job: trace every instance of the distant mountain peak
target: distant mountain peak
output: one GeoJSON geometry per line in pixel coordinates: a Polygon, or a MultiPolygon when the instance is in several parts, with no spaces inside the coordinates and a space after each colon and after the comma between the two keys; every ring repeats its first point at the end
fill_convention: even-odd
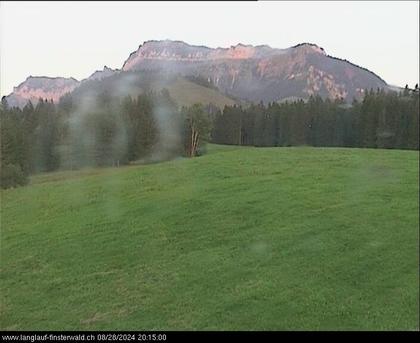
{"type": "Polygon", "coordinates": [[[102,70],[98,70],[93,73],[86,79],[82,80],[82,82],[93,80],[101,80],[112,75],[118,71],[108,67],[105,65],[102,70]]]}
{"type": "Polygon", "coordinates": [[[215,48],[211,48],[204,46],[191,45],[182,41],[165,39],[166,40],[152,40],[146,41],[135,51],[131,53],[129,57],[125,62],[122,69],[125,70],[131,70],[136,68],[136,65],[145,60],[157,60],[194,62],[215,60],[232,59],[241,59],[262,58],[274,55],[281,55],[291,51],[297,51],[304,54],[309,53],[318,53],[326,56],[324,49],[313,43],[300,43],[288,49],[281,49],[273,48],[267,45],[260,45],[254,46],[250,44],[239,43],[226,48],[221,47],[215,48]]]}
{"type": "Polygon", "coordinates": [[[121,73],[121,78],[125,77],[124,72],[139,72],[139,78],[143,71],[159,71],[206,80],[221,92],[240,99],[257,102],[281,101],[286,98],[307,98],[312,95],[333,98],[342,98],[350,101],[354,98],[362,98],[365,89],[376,88],[390,89],[384,80],[372,72],[346,60],[327,55],[324,49],[316,44],[304,42],[285,49],[273,48],[268,45],[255,45],[240,43],[226,47],[211,48],[206,46],[192,45],[180,40],[163,39],[165,40],[148,40],[139,45],[138,49],[130,54],[121,69],[112,69],[105,65],[102,70],[98,70],[80,82],[73,78],[47,77],[30,76],[13,91],[7,98],[10,105],[21,105],[28,101],[41,97],[58,101],[63,94],[71,92],[82,83],[89,87],[86,81],[106,82],[106,78],[121,73]]]}
{"type": "Polygon", "coordinates": [[[237,43],[239,44],[236,45],[231,47],[234,47],[232,48],[245,47],[254,47],[250,44],[237,43]]]}
{"type": "Polygon", "coordinates": [[[296,45],[291,47],[291,49],[304,49],[308,51],[317,52],[326,55],[326,53],[324,49],[316,44],[312,43],[304,42],[305,43],[300,43],[296,45]]]}
{"type": "Polygon", "coordinates": [[[256,46],[239,43],[228,48],[211,48],[204,46],[191,45],[182,41],[166,40],[157,41],[153,40],[144,42],[138,49],[130,54],[129,58],[125,61],[122,70],[129,70],[135,69],[137,64],[145,60],[155,60],[195,62],[228,59],[244,59],[258,57],[261,55],[260,51],[263,50],[267,53],[269,51],[279,51],[279,49],[273,49],[268,46],[256,46]]]}
{"type": "Polygon", "coordinates": [[[164,40],[160,41],[147,42],[139,47],[139,49],[131,54],[124,64],[122,70],[127,71],[161,69],[170,72],[175,70],[186,74],[191,73],[209,80],[224,92],[240,98],[244,98],[253,101],[272,101],[292,96],[305,97],[315,94],[319,94],[324,97],[350,99],[363,96],[363,88],[382,88],[387,86],[386,82],[373,73],[367,70],[340,59],[327,55],[323,48],[314,43],[304,42],[285,49],[273,48],[267,45],[254,46],[249,44],[239,43],[226,48],[213,48],[191,45],[181,41],[164,40]]]}
{"type": "Polygon", "coordinates": [[[26,80],[13,89],[13,93],[6,98],[10,106],[18,106],[23,107],[29,100],[36,104],[39,98],[51,100],[58,102],[62,95],[71,92],[78,86],[80,82],[74,78],[35,76],[30,75],[26,80]]]}

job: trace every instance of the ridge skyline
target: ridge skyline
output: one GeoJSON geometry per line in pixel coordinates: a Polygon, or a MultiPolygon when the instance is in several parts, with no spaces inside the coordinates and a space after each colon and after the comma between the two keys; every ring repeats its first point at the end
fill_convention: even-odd
{"type": "Polygon", "coordinates": [[[292,49],[300,48],[305,46],[319,48],[326,56],[348,62],[349,63],[360,68],[365,69],[381,79],[389,85],[397,87],[401,87],[404,85],[394,85],[389,83],[382,79],[382,77],[374,72],[366,68],[364,68],[345,59],[333,56],[327,54],[325,49],[316,43],[310,42],[302,42],[285,48],[273,47],[267,44],[260,44],[256,45],[239,42],[234,45],[230,43],[229,47],[223,47],[219,46],[215,48],[200,44],[191,44],[183,40],[166,38],[164,39],[151,39],[145,40],[142,44],[138,45],[138,48],[130,53],[119,68],[112,68],[105,64],[104,64],[102,69],[97,69],[84,78],[78,78],[74,76],[50,75],[29,75],[24,80],[13,86],[13,91],[7,94],[1,93],[1,97],[10,95],[12,93],[29,79],[33,78],[54,79],[64,79],[73,80],[77,82],[82,82],[88,79],[96,73],[106,70],[119,71],[123,71],[124,66],[131,56],[150,43],[170,43],[181,44],[193,48],[204,48],[212,51],[223,50],[231,50],[240,47],[250,47],[255,49],[262,48],[266,48],[275,51],[286,51],[292,49]]]}

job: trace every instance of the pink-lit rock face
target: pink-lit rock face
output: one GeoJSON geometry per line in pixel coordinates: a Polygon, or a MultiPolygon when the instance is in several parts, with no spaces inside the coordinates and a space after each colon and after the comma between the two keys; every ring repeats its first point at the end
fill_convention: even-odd
{"type": "Polygon", "coordinates": [[[164,41],[148,41],[141,45],[138,50],[132,53],[124,64],[122,69],[125,71],[135,69],[136,64],[144,60],[155,60],[178,61],[204,61],[212,49],[205,47],[193,47],[183,42],[166,40],[164,41]]]}
{"type": "Polygon", "coordinates": [[[226,58],[237,59],[244,59],[253,58],[255,55],[255,48],[252,46],[237,45],[237,46],[232,47],[227,51],[226,58]]]}
{"type": "Polygon", "coordinates": [[[311,43],[304,43],[285,49],[272,48],[266,44],[256,46],[239,44],[225,48],[211,48],[204,46],[194,46],[181,41],[162,40],[164,41],[146,41],[134,52],[130,54],[120,70],[114,70],[105,66],[80,82],[74,79],[39,77],[30,77],[13,91],[6,99],[9,105],[22,107],[30,100],[35,103],[41,98],[58,102],[60,97],[82,85],[77,92],[83,93],[93,85],[89,81],[109,83],[122,95],[130,92],[130,83],[125,80],[142,76],[143,72],[154,71],[169,75],[194,76],[207,80],[222,92],[237,98],[253,102],[265,102],[280,101],[286,98],[307,98],[311,95],[319,95],[323,97],[340,98],[350,101],[354,98],[362,98],[364,89],[388,88],[386,82],[370,71],[346,61],[327,55],[323,48],[311,43]],[[117,83],[122,86],[116,88],[117,83]]]}
{"type": "Polygon", "coordinates": [[[267,46],[256,46],[240,44],[226,48],[218,48],[214,49],[202,46],[195,46],[189,45],[183,42],[166,40],[164,41],[148,41],[141,45],[138,50],[132,53],[122,67],[124,71],[136,69],[137,65],[146,60],[176,61],[193,62],[198,62],[220,60],[239,60],[257,58],[285,53],[287,49],[274,49],[267,46]]]}
{"type": "Polygon", "coordinates": [[[46,77],[34,77],[30,76],[22,83],[18,87],[14,87],[13,96],[7,99],[10,106],[20,106],[30,100],[32,103],[36,104],[40,98],[45,99],[49,101],[58,102],[63,95],[71,92],[79,85],[79,81],[72,78],[64,78],[58,77],[54,78],[46,77]]]}
{"type": "MultiPolygon", "coordinates": [[[[322,64],[328,65],[330,59],[322,48],[314,44],[305,43],[286,49],[275,49],[268,46],[256,46],[240,44],[226,48],[218,48],[214,49],[201,46],[192,46],[183,42],[166,40],[167,41],[149,41],[140,46],[138,50],[132,53],[124,64],[122,70],[127,71],[147,69],[150,61],[169,62],[177,62],[184,66],[197,62],[201,62],[200,66],[206,65],[209,67],[203,67],[204,77],[211,80],[218,87],[228,91],[234,90],[235,86],[241,87],[242,82],[252,83],[250,76],[253,72],[238,63],[248,61],[255,66],[256,74],[260,80],[272,80],[276,79],[285,81],[306,84],[301,90],[301,96],[314,95],[320,93],[331,98],[344,98],[348,95],[345,79],[352,80],[357,73],[353,67],[347,66],[342,68],[343,72],[339,71],[339,77],[335,78],[332,72],[323,71],[322,64]],[[320,61],[316,68],[310,63],[314,59],[320,61]]],[[[283,84],[282,89],[287,86],[283,84]]]]}
{"type": "Polygon", "coordinates": [[[14,88],[13,93],[6,97],[9,106],[15,106],[22,107],[26,105],[29,100],[35,105],[40,98],[58,103],[62,96],[73,91],[83,82],[94,80],[102,80],[119,72],[118,70],[114,70],[105,66],[104,66],[103,70],[96,71],[90,76],[80,82],[73,78],[51,77],[35,77],[31,76],[18,86],[14,88]]]}
{"type": "Polygon", "coordinates": [[[288,49],[275,49],[270,47],[266,45],[260,46],[256,46],[240,44],[235,45],[237,46],[232,46],[229,48],[220,48],[214,49],[212,53],[209,55],[209,59],[243,60],[250,59],[258,59],[265,58],[276,55],[281,55],[286,53],[288,49]]]}
{"type": "Polygon", "coordinates": [[[311,65],[308,70],[308,75],[306,76],[307,84],[306,88],[304,90],[307,94],[312,95],[316,94],[323,88],[327,91],[328,97],[333,99],[340,98],[346,98],[347,92],[344,84],[340,84],[336,82],[332,74],[328,74],[319,69],[315,68],[311,65]]]}

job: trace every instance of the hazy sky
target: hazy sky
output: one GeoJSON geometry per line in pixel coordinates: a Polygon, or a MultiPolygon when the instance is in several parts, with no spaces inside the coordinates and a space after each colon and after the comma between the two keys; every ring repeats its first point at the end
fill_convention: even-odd
{"type": "Polygon", "coordinates": [[[389,83],[402,86],[407,83],[412,86],[419,81],[419,1],[413,1],[354,1],[325,2],[305,1],[296,2],[278,1],[248,2],[45,2],[14,2],[0,1],[0,51],[1,95],[8,94],[28,76],[72,76],[80,80],[106,65],[113,68],[120,68],[131,52],[146,40],[165,39],[183,40],[188,43],[213,47],[227,47],[240,43],[257,45],[266,44],[278,48],[286,48],[302,42],[311,42],[323,47],[328,54],[345,59],[372,70],[389,83]]]}

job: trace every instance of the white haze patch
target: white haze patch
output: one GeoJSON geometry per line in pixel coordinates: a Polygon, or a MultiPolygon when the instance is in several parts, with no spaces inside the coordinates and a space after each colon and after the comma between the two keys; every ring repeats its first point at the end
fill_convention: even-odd
{"type": "Polygon", "coordinates": [[[66,168],[72,169],[76,168],[96,165],[96,158],[95,154],[97,145],[102,144],[98,141],[98,129],[94,127],[92,120],[98,125],[98,120],[102,115],[104,120],[111,120],[116,124],[115,130],[112,136],[112,140],[107,147],[107,151],[103,154],[108,156],[106,165],[115,165],[119,164],[118,156],[123,156],[127,148],[127,135],[120,117],[120,113],[111,112],[111,118],[107,118],[109,115],[102,110],[98,105],[94,94],[88,94],[81,98],[80,102],[76,105],[76,109],[70,115],[68,119],[68,143],[67,156],[61,156],[61,161],[64,162],[66,168]],[[116,119],[112,120],[112,116],[116,119]]]}
{"type": "MultiPolygon", "coordinates": [[[[110,162],[106,165],[111,166],[121,165],[121,161],[112,156],[124,156],[128,153],[128,135],[122,119],[122,113],[116,113],[124,109],[120,106],[112,105],[118,97],[117,104],[128,95],[134,100],[145,90],[135,83],[141,79],[142,74],[138,73],[134,74],[129,73],[125,75],[119,75],[117,80],[108,85],[108,94],[111,98],[111,110],[102,111],[103,104],[98,103],[98,97],[102,93],[94,88],[87,88],[73,101],[77,101],[67,123],[69,128],[67,146],[62,152],[60,157],[62,169],[77,169],[81,167],[90,167],[95,166],[95,143],[97,138],[94,125],[90,124],[90,118],[95,117],[97,125],[97,118],[104,114],[104,121],[110,111],[116,125],[111,146],[107,152],[110,162]]],[[[179,114],[176,109],[161,102],[159,96],[157,101],[153,101],[153,108],[152,112],[157,132],[157,140],[149,155],[136,162],[143,163],[153,163],[174,158],[181,155],[182,137],[182,124],[179,114]]],[[[163,84],[157,88],[163,88],[163,84]]]]}
{"type": "Polygon", "coordinates": [[[153,149],[151,156],[151,159],[153,162],[165,160],[169,159],[179,154],[179,148],[181,144],[181,139],[179,118],[175,115],[177,114],[171,112],[170,109],[164,106],[157,105],[154,109],[153,113],[157,128],[158,136],[157,143],[153,149]]]}
{"type": "Polygon", "coordinates": [[[140,90],[136,87],[135,86],[135,81],[139,78],[137,75],[131,74],[126,74],[128,75],[123,75],[121,78],[113,88],[112,95],[121,97],[129,95],[133,96],[134,94],[139,93],[140,90]]]}

